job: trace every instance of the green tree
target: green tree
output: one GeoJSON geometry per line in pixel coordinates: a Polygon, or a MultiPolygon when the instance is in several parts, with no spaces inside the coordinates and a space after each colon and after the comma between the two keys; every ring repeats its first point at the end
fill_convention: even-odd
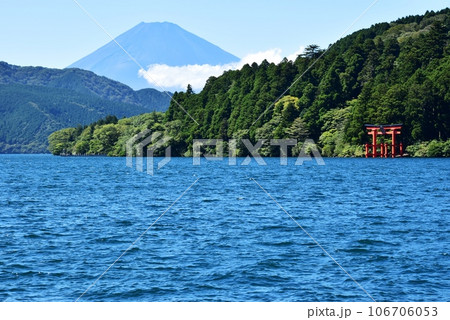
{"type": "Polygon", "coordinates": [[[49,144],[49,150],[52,154],[57,155],[67,153],[71,154],[71,150],[74,143],[75,139],[76,128],[66,128],[68,129],[63,129],[55,132],[51,134],[48,138],[49,144]]]}
{"type": "Polygon", "coordinates": [[[95,129],[93,134],[93,138],[90,143],[90,153],[95,154],[107,154],[112,151],[113,147],[117,140],[120,134],[117,128],[114,124],[106,124],[95,129]]]}

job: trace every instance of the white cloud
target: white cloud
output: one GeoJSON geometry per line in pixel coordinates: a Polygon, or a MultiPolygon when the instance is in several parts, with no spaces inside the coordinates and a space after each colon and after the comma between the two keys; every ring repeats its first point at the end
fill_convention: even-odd
{"type": "Polygon", "coordinates": [[[303,46],[301,46],[297,51],[287,56],[287,59],[291,61],[295,61],[298,56],[299,55],[303,53],[304,53],[305,47],[303,46]]]}
{"type": "MultiPolygon", "coordinates": [[[[200,91],[203,87],[207,79],[212,76],[220,76],[224,71],[240,69],[246,64],[251,64],[255,62],[259,64],[265,59],[269,62],[278,63],[283,59],[282,50],[278,48],[275,48],[265,51],[249,54],[238,62],[222,65],[211,65],[207,64],[201,65],[170,66],[163,64],[158,64],[150,65],[147,71],[139,70],[139,76],[145,78],[150,85],[158,87],[158,89],[170,90],[172,91],[176,90],[180,91],[185,90],[189,83],[195,91],[200,91]]],[[[287,56],[288,60],[295,60],[298,54],[303,53],[304,47],[300,47],[295,53],[287,56]]]]}
{"type": "Polygon", "coordinates": [[[263,51],[249,54],[242,59],[237,64],[239,69],[240,68],[246,64],[251,64],[255,62],[259,64],[265,59],[269,62],[272,63],[279,63],[283,58],[281,54],[282,50],[278,48],[274,48],[266,51],[263,51]]]}
{"type": "Polygon", "coordinates": [[[170,66],[163,64],[150,65],[146,73],[142,68],[139,72],[139,75],[144,77],[150,85],[161,87],[165,90],[168,89],[185,90],[188,84],[191,84],[194,90],[201,90],[203,87],[207,79],[211,76],[220,76],[225,70],[229,70],[228,65],[197,65],[175,66],[170,66]]]}

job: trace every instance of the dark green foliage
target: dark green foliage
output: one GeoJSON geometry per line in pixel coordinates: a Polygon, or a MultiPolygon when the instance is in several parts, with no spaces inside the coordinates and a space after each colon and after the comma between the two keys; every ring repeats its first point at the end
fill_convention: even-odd
{"type": "Polygon", "coordinates": [[[170,120],[178,119],[187,126],[186,131],[192,137],[198,134],[205,138],[223,138],[230,137],[239,130],[248,130],[251,139],[255,139],[256,128],[265,128],[257,134],[260,139],[264,131],[269,137],[286,138],[289,131],[292,135],[292,121],[301,116],[303,126],[314,140],[342,144],[336,148],[328,148],[328,155],[339,155],[339,150],[346,150],[344,155],[349,155],[350,146],[358,146],[366,141],[363,123],[377,123],[382,124],[405,123],[403,138],[407,145],[421,140],[450,139],[450,109],[449,92],[450,74],[449,49],[450,9],[445,10],[420,16],[404,18],[392,23],[382,23],[354,33],[340,40],[329,49],[311,70],[294,83],[288,94],[295,99],[295,104],[281,102],[271,105],[324,51],[314,45],[309,46],[293,63],[285,60],[277,65],[265,61],[259,65],[245,65],[241,70],[225,72],[220,78],[210,78],[203,91],[198,94],[177,93],[176,98],[194,118],[200,121],[200,128],[173,102],[169,108],[170,120]],[[328,128],[324,125],[330,111],[348,108],[339,128],[328,128]],[[279,115],[277,126],[272,125],[279,115]],[[265,124],[270,122],[271,133],[265,124]],[[328,139],[320,138],[327,132],[328,139]]]}
{"type": "MultiPolygon", "coordinates": [[[[252,140],[290,138],[300,139],[313,138],[325,156],[358,156],[363,154],[362,144],[367,141],[364,123],[384,124],[404,123],[402,137],[404,144],[418,147],[412,147],[413,155],[420,154],[427,156],[446,156],[450,137],[450,48],[449,44],[450,24],[450,8],[437,12],[429,12],[423,16],[406,17],[391,23],[381,23],[354,33],[336,42],[327,52],[314,45],[308,46],[305,52],[292,62],[285,59],[278,65],[264,61],[260,64],[244,65],[241,70],[226,71],[221,77],[210,77],[201,93],[194,93],[190,88],[185,92],[176,92],[168,110],[156,127],[174,137],[174,144],[177,154],[182,155],[187,152],[196,138],[211,139],[248,138],[252,140]],[[425,152],[419,143],[431,140],[425,152]],[[185,114],[180,105],[190,114],[185,114]],[[198,123],[193,121],[191,115],[198,123]]],[[[277,155],[277,149],[265,144],[260,154],[270,156],[277,155]]],[[[245,150],[238,143],[237,154],[245,157],[245,150]]],[[[300,144],[293,148],[293,154],[301,148],[300,144]]]]}

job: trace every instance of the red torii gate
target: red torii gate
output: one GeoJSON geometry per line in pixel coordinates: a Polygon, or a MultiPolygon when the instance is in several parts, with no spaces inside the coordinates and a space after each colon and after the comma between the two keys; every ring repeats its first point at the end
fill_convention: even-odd
{"type": "Polygon", "coordinates": [[[398,143],[396,141],[396,135],[401,135],[402,124],[388,125],[379,125],[365,124],[365,128],[369,131],[368,134],[372,136],[372,144],[365,143],[365,158],[371,157],[375,158],[378,156],[387,158],[389,152],[387,147],[391,146],[391,156],[394,158],[396,155],[396,149],[400,150],[398,155],[403,156],[403,146],[402,142],[398,143]],[[377,144],[377,135],[391,135],[391,144],[383,143],[377,144]],[[380,150],[379,154],[377,151],[378,147],[380,150]]]}

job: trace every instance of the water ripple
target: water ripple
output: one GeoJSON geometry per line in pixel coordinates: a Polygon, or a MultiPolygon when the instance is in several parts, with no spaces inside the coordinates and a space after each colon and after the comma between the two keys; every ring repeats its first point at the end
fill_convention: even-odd
{"type": "Polygon", "coordinates": [[[88,301],[367,301],[368,297],[250,178],[254,178],[372,295],[379,301],[439,301],[447,299],[450,286],[449,191],[450,159],[395,159],[391,161],[369,161],[365,159],[326,159],[326,166],[279,166],[278,159],[266,159],[268,166],[228,166],[224,163],[207,161],[193,168],[191,159],[174,159],[152,177],[126,167],[124,158],[63,158],[44,155],[0,155],[0,274],[0,301],[73,301],[144,231],[148,228],[197,177],[201,177],[198,183],[155,224],[105,275],[82,299],[88,301]]]}

